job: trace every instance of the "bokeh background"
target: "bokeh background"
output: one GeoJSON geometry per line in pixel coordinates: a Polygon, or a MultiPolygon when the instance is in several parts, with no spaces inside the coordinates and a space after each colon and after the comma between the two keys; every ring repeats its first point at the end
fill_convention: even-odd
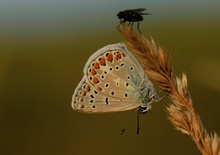
{"type": "MultiPolygon", "coordinates": [[[[0,155],[7,155],[92,155],[108,155],[134,154],[138,155],[149,154],[177,154],[181,155],[190,154],[200,154],[196,146],[190,138],[173,129],[173,127],[166,118],[165,106],[169,105],[169,100],[165,99],[159,103],[155,103],[151,112],[141,116],[140,121],[141,126],[140,135],[136,136],[136,119],[134,119],[122,137],[119,132],[124,126],[131,115],[132,111],[117,113],[94,115],[81,114],[74,111],[70,105],[73,92],[83,75],[82,71],[85,64],[90,55],[100,48],[106,45],[124,41],[115,27],[120,23],[115,14],[125,9],[146,8],[153,15],[144,17],[144,21],[140,25],[140,29],[146,36],[150,36],[171,55],[175,74],[179,75],[183,71],[188,75],[189,90],[193,99],[195,108],[208,132],[220,132],[220,23],[220,0],[186,0],[182,1],[168,0],[141,0],[137,1],[131,0],[42,0],[0,0],[0,155]]],[[[137,29],[135,23],[133,29],[137,29]]]]}

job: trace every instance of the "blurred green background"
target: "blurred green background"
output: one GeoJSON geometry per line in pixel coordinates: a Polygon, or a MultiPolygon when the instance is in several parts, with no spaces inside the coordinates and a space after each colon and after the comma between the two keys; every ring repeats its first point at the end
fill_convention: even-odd
{"type": "MultiPolygon", "coordinates": [[[[146,115],[142,115],[140,119],[140,135],[136,136],[136,119],[134,119],[124,134],[119,136],[119,131],[123,128],[132,111],[117,113],[94,115],[81,114],[74,111],[70,105],[73,92],[83,75],[82,71],[85,64],[90,55],[100,48],[106,45],[124,41],[115,27],[120,23],[115,14],[125,9],[146,8],[153,15],[144,17],[144,21],[140,25],[141,31],[147,36],[152,36],[158,44],[171,54],[175,74],[179,75],[183,71],[188,75],[189,90],[193,99],[195,108],[208,132],[215,131],[219,134],[220,128],[220,27],[220,1],[216,0],[187,0],[181,1],[169,0],[165,1],[161,0],[113,0],[109,1],[93,0],[9,0],[0,0],[0,155],[6,155],[81,155],[122,154],[134,154],[138,155],[149,154],[200,154],[192,140],[188,137],[175,130],[166,117],[165,106],[169,104],[169,100],[165,99],[161,102],[154,104],[151,112],[146,115]]],[[[133,29],[136,29],[136,22],[133,29]]]]}

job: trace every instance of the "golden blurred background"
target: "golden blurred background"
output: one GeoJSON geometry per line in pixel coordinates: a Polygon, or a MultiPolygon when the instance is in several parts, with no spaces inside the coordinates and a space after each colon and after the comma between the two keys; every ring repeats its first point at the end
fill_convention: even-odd
{"type": "MultiPolygon", "coordinates": [[[[119,136],[120,131],[133,111],[117,113],[94,115],[81,114],[74,111],[71,107],[71,100],[73,92],[83,75],[83,67],[90,55],[100,48],[106,45],[123,41],[123,40],[116,28],[120,20],[115,16],[118,12],[126,9],[145,8],[153,15],[144,17],[144,21],[140,23],[140,29],[147,37],[152,36],[158,44],[164,48],[171,56],[175,74],[179,76],[183,70],[188,75],[189,90],[193,99],[195,108],[208,132],[220,132],[220,21],[220,1],[214,0],[207,1],[203,0],[191,0],[179,1],[169,0],[165,1],[141,0],[137,1],[125,0],[113,0],[109,1],[93,0],[35,0],[0,0],[0,155],[7,155],[90,155],[108,155],[134,154],[138,155],[149,154],[176,154],[180,155],[191,154],[200,154],[196,146],[190,138],[173,129],[174,128],[166,118],[165,107],[171,102],[167,99],[154,104],[151,112],[140,117],[140,135],[136,135],[136,119],[134,119],[124,134],[119,136]]],[[[132,28],[136,30],[136,22],[132,28]]]]}

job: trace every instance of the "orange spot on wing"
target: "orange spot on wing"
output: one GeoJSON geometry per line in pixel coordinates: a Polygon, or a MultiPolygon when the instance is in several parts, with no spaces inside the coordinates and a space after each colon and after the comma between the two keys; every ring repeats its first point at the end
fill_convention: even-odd
{"type": "Polygon", "coordinates": [[[80,97],[79,100],[81,102],[83,102],[83,98],[80,97]]]}
{"type": "Polygon", "coordinates": [[[97,89],[99,92],[103,90],[102,89],[101,87],[97,87],[97,89]]]}
{"type": "Polygon", "coordinates": [[[120,54],[122,53],[117,53],[116,56],[116,60],[120,59],[122,55],[120,54]]]}
{"type": "Polygon", "coordinates": [[[112,62],[113,58],[113,55],[111,53],[107,55],[107,61],[108,61],[112,62]]]}
{"type": "Polygon", "coordinates": [[[83,96],[87,95],[86,94],[86,91],[82,91],[81,94],[83,96]]]}
{"type": "Polygon", "coordinates": [[[85,88],[85,91],[88,92],[90,91],[90,86],[87,85],[85,88]]]}
{"type": "Polygon", "coordinates": [[[99,69],[100,67],[98,63],[95,63],[94,66],[95,69],[99,69]]]}
{"type": "Polygon", "coordinates": [[[96,73],[96,72],[93,68],[91,71],[92,76],[93,75],[97,74],[96,73]]]}
{"type": "Polygon", "coordinates": [[[99,83],[99,81],[95,76],[93,79],[93,83],[95,84],[99,83]]]}
{"type": "Polygon", "coordinates": [[[101,59],[99,62],[100,65],[104,66],[105,64],[105,60],[106,59],[102,58],[101,59]]]}

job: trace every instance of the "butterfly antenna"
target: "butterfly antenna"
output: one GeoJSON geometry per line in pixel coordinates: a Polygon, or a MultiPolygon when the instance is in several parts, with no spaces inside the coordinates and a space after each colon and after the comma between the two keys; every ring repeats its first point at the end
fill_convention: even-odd
{"type": "Polygon", "coordinates": [[[124,127],[120,132],[120,135],[122,135],[126,129],[129,124],[130,124],[132,119],[133,119],[135,113],[138,111],[138,123],[137,134],[139,134],[139,108],[140,110],[139,106],[132,114],[127,123],[124,127]]]}
{"type": "Polygon", "coordinates": [[[140,112],[140,108],[138,108],[137,121],[137,135],[139,135],[139,118],[140,112]]]}

